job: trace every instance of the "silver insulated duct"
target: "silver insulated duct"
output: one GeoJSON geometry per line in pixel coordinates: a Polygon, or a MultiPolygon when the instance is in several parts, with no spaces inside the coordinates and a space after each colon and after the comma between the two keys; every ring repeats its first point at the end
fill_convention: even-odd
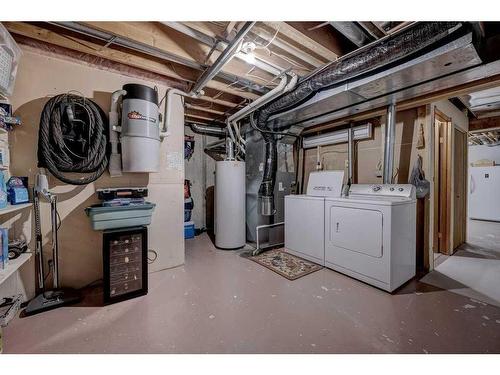
{"type": "Polygon", "coordinates": [[[426,82],[466,68],[478,65],[481,61],[472,43],[472,36],[463,25],[457,22],[419,22],[395,34],[379,40],[331,64],[321,71],[297,85],[295,89],[262,108],[256,116],[256,125],[261,131],[266,143],[266,154],[264,162],[264,174],[259,193],[264,208],[268,210],[274,188],[276,169],[276,137],[265,131],[289,129],[292,125],[300,129],[358,112],[352,108],[355,104],[379,101],[378,107],[389,104],[388,94],[426,82]]]}

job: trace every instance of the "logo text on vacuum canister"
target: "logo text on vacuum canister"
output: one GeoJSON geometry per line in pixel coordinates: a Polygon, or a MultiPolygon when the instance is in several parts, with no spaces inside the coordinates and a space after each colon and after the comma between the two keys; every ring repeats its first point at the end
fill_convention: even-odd
{"type": "Polygon", "coordinates": [[[149,121],[153,123],[156,123],[156,119],[152,117],[149,117],[145,116],[139,112],[137,111],[132,111],[127,114],[128,118],[132,120],[140,120],[149,121]]]}

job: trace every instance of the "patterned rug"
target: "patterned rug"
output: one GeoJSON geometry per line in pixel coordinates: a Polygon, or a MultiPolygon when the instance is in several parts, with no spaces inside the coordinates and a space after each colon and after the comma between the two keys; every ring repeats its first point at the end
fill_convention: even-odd
{"type": "Polygon", "coordinates": [[[322,269],[323,267],[307,260],[305,260],[296,256],[286,253],[284,248],[280,248],[267,251],[256,256],[249,257],[250,260],[254,261],[288,279],[289,280],[294,280],[316,271],[322,269]]]}

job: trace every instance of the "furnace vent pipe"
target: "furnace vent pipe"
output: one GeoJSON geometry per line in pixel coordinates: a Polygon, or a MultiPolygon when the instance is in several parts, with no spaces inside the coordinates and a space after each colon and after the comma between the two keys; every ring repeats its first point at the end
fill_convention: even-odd
{"type": "Polygon", "coordinates": [[[346,195],[347,195],[351,185],[353,182],[353,158],[354,160],[353,153],[353,129],[352,122],[349,126],[348,133],[348,176],[346,189],[345,191],[346,195]]]}
{"type": "Polygon", "coordinates": [[[189,123],[189,125],[191,129],[194,133],[205,135],[214,136],[226,136],[227,132],[226,128],[221,128],[213,126],[210,126],[193,123],[189,123]]]}
{"type": "Polygon", "coordinates": [[[395,131],[396,104],[389,104],[387,112],[387,119],[385,132],[384,153],[383,181],[384,184],[391,184],[392,182],[393,171],[394,163],[394,153],[395,131]]]}

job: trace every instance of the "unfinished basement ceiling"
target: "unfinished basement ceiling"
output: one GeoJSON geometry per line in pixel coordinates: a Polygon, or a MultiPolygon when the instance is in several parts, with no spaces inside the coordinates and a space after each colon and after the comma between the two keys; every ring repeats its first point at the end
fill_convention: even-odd
{"type": "Polygon", "coordinates": [[[276,86],[282,74],[296,75],[303,79],[335,60],[377,39],[392,33],[407,25],[403,22],[232,22],[29,22],[6,22],[5,26],[14,36],[18,43],[58,48],[59,53],[69,52],[87,55],[122,66],[150,72],[167,79],[187,91],[196,87],[204,73],[210,68],[238,36],[244,34],[238,52],[221,69],[215,76],[207,81],[198,98],[185,98],[185,121],[200,124],[223,124],[227,117],[238,109],[261,96],[276,86]],[[354,30],[354,37],[345,30],[354,30]]]}

